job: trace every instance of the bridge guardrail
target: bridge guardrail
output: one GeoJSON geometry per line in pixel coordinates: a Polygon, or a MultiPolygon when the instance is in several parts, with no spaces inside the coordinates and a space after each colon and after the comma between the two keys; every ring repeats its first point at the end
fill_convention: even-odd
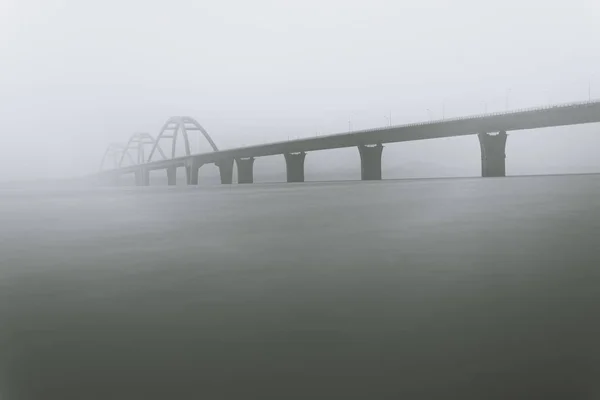
{"type": "Polygon", "coordinates": [[[382,127],[358,130],[347,132],[322,135],[318,137],[325,137],[343,135],[350,133],[364,133],[384,130],[392,128],[402,128],[418,126],[431,125],[438,123],[461,121],[473,119],[477,119],[487,117],[515,114],[529,112],[540,111],[557,108],[563,108],[576,107],[599,103],[600,103],[600,99],[595,99],[593,100],[589,100],[577,102],[562,103],[544,106],[540,106],[524,108],[501,112],[485,113],[449,118],[418,122],[382,127]]]}

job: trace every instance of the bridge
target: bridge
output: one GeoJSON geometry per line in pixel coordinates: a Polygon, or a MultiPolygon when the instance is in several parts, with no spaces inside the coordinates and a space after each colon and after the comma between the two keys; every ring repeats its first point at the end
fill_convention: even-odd
{"type": "Polygon", "coordinates": [[[600,100],[584,102],[554,105],[506,112],[462,117],[364,130],[222,150],[219,150],[207,131],[192,117],[172,117],[164,124],[156,138],[146,133],[133,134],[126,145],[114,144],[109,145],[102,160],[100,172],[94,176],[106,183],[115,184],[121,175],[134,174],[136,185],[143,186],[149,185],[150,171],[165,169],[169,186],[176,183],[176,171],[178,167],[185,167],[187,184],[198,185],[198,169],[204,164],[214,164],[219,168],[221,183],[232,184],[234,163],[237,168],[238,183],[252,183],[254,158],[281,155],[285,157],[288,182],[304,182],[304,164],[306,152],[351,147],[357,147],[360,158],[362,180],[382,180],[381,161],[384,144],[400,142],[470,135],[478,135],[481,152],[481,173],[483,177],[505,177],[505,149],[508,133],[512,131],[600,122],[600,100]],[[188,131],[200,131],[214,151],[198,154],[191,154],[188,131]],[[185,156],[176,156],[176,144],[180,135],[184,141],[185,156]],[[165,153],[161,146],[165,139],[171,139],[171,152],[165,153]],[[104,169],[106,162],[112,158],[112,168],[104,169]],[[149,155],[145,156],[147,147],[151,147],[149,155]]]}

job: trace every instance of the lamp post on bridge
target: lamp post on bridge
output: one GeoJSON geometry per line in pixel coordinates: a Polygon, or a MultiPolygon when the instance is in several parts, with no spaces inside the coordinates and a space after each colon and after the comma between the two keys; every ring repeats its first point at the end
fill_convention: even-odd
{"type": "Polygon", "coordinates": [[[351,132],[352,132],[353,128],[352,121],[353,112],[349,112],[348,117],[348,131],[351,132]]]}
{"type": "Polygon", "coordinates": [[[510,88],[508,90],[507,88],[505,103],[506,109],[508,112],[509,104],[509,96],[511,92],[511,88],[510,88]]]}

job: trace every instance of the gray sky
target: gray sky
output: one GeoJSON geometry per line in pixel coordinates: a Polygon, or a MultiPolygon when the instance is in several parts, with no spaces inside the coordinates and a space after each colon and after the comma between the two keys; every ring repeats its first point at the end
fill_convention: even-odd
{"type": "MultiPolygon", "coordinates": [[[[155,135],[170,115],[189,115],[200,121],[221,148],[348,130],[348,119],[357,130],[387,124],[384,116],[391,111],[394,124],[442,117],[442,109],[447,117],[503,110],[508,96],[510,109],[559,102],[586,100],[590,82],[593,97],[600,97],[600,2],[596,0],[508,0],[501,2],[478,0],[361,1],[353,0],[252,1],[242,0],[195,1],[110,0],[0,0],[0,113],[2,149],[0,180],[77,175],[95,171],[108,142],[125,141],[132,132],[146,131],[155,135]]],[[[507,173],[600,171],[600,124],[512,133],[507,150],[507,173]]],[[[450,170],[460,174],[478,174],[480,154],[476,137],[390,145],[385,148],[384,169],[402,164],[417,169],[426,164],[433,174],[450,170]]],[[[356,148],[330,152],[311,153],[307,158],[307,169],[359,167],[356,148]]],[[[277,164],[283,168],[283,160],[257,160],[257,169],[277,164]]]]}

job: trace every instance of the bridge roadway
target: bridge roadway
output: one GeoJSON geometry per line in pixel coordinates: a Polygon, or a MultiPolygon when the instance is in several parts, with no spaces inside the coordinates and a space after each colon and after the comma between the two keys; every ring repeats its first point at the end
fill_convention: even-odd
{"type": "Polygon", "coordinates": [[[361,161],[361,177],[364,181],[381,179],[381,156],[384,144],[399,142],[469,135],[477,134],[480,141],[482,165],[482,176],[505,176],[505,145],[507,137],[506,132],[539,128],[600,122],[600,100],[565,104],[507,112],[439,120],[314,137],[216,151],[161,160],[105,171],[100,175],[113,181],[123,174],[135,173],[137,185],[149,185],[149,171],[163,169],[167,170],[170,184],[174,184],[176,167],[185,167],[189,184],[197,184],[199,168],[205,164],[216,164],[220,170],[222,183],[231,183],[234,159],[238,169],[238,183],[253,183],[253,158],[281,154],[285,156],[288,182],[304,182],[304,160],[305,152],[350,147],[358,147],[361,161]]]}

